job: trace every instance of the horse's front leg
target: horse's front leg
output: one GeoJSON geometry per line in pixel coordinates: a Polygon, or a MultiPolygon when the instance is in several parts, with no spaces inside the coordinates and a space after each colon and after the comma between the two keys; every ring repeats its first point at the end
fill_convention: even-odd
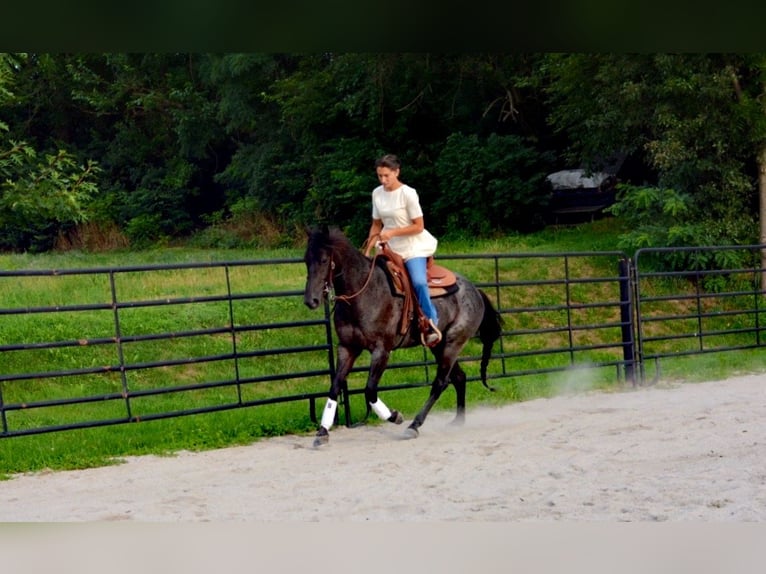
{"type": "Polygon", "coordinates": [[[367,382],[365,388],[365,397],[368,404],[380,419],[400,425],[403,421],[402,415],[397,410],[390,410],[378,396],[377,387],[387,366],[391,352],[380,346],[371,351],[371,362],[367,382]]]}
{"type": "Polygon", "coordinates": [[[314,446],[317,447],[329,443],[329,431],[334,424],[336,416],[338,401],[341,388],[346,382],[348,376],[359,353],[344,346],[339,346],[337,353],[337,370],[332,382],[328,396],[322,415],[319,428],[314,441],[314,446]]]}

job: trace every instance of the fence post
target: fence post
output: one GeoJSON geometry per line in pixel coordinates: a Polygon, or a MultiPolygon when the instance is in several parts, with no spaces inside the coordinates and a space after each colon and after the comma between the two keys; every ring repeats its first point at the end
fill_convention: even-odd
{"type": "Polygon", "coordinates": [[[621,327],[623,346],[623,356],[625,363],[626,380],[630,381],[634,387],[636,385],[635,370],[634,322],[633,320],[634,316],[630,285],[630,259],[626,258],[621,258],[618,263],[620,291],[620,305],[621,327]]]}

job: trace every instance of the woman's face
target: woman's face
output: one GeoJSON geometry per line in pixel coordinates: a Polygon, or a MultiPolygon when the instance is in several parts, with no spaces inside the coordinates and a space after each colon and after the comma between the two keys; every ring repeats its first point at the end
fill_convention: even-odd
{"type": "Polygon", "coordinates": [[[393,169],[386,167],[377,167],[376,170],[378,179],[385,189],[389,191],[394,190],[400,186],[398,178],[399,174],[399,169],[393,169]]]}

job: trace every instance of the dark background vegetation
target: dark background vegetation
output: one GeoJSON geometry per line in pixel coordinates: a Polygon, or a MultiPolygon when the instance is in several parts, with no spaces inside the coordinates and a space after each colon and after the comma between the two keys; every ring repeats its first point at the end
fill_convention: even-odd
{"type": "Polygon", "coordinates": [[[300,53],[0,53],[0,250],[36,252],[71,248],[94,250],[184,243],[202,247],[271,247],[302,242],[304,225],[324,222],[340,226],[358,243],[365,237],[370,217],[369,195],[376,184],[373,161],[381,153],[397,153],[403,161],[402,180],[419,190],[429,228],[440,237],[489,237],[536,231],[552,222],[547,174],[565,168],[601,169],[604,161],[618,160],[618,200],[611,212],[628,222],[619,247],[758,243],[759,171],[766,164],[765,56],[754,54],[420,53],[306,52],[300,53]]]}

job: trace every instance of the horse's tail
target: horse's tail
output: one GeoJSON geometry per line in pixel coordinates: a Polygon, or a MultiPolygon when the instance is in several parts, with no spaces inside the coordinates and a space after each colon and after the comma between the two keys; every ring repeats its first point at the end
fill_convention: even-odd
{"type": "Polygon", "coordinates": [[[491,391],[496,391],[487,384],[487,368],[491,355],[494,342],[498,340],[502,334],[503,322],[503,318],[493,305],[491,301],[485,292],[479,289],[484,305],[484,312],[481,323],[479,327],[478,334],[483,346],[480,367],[481,380],[483,385],[491,391]]]}

